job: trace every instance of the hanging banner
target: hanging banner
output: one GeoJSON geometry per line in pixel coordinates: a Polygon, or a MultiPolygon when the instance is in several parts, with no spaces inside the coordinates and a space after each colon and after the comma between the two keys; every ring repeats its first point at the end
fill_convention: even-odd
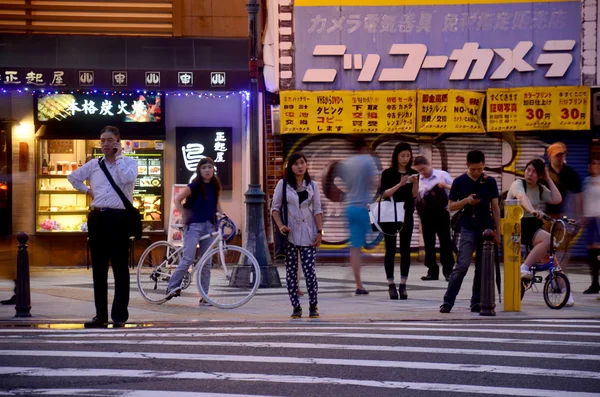
{"type": "Polygon", "coordinates": [[[435,133],[439,132],[450,133],[481,133],[485,132],[481,118],[485,94],[477,92],[457,90],[429,90],[425,91],[418,91],[418,113],[417,132],[422,133],[435,133]]]}
{"type": "Polygon", "coordinates": [[[281,119],[281,133],[390,133],[415,132],[416,110],[416,91],[410,91],[301,91],[282,91],[280,95],[281,119]]]}
{"type": "Polygon", "coordinates": [[[509,89],[487,89],[487,128],[488,132],[500,131],[589,130],[590,126],[590,87],[529,87],[509,89]]]}

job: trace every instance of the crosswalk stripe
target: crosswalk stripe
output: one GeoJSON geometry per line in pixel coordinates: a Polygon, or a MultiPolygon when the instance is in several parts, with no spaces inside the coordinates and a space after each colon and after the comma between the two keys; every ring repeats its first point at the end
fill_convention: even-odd
{"type": "Polygon", "coordinates": [[[346,385],[393,389],[429,391],[440,391],[446,393],[470,393],[492,395],[532,397],[563,397],[567,395],[571,397],[599,397],[600,393],[578,392],[559,390],[549,390],[466,385],[456,384],[427,383],[331,378],[307,376],[210,372],[189,372],[146,370],[83,368],[64,368],[60,369],[41,367],[0,367],[0,374],[5,375],[40,377],[82,377],[91,378],[96,377],[119,378],[174,379],[197,380],[210,380],[286,383],[295,384],[311,384],[346,385]]]}
{"type": "Polygon", "coordinates": [[[403,361],[340,359],[336,359],[309,357],[259,356],[211,354],[164,353],[154,352],[114,352],[80,351],[6,350],[0,350],[0,356],[40,357],[97,358],[111,358],[144,360],[149,359],[215,361],[281,364],[306,364],[390,368],[394,368],[474,372],[494,373],[527,376],[539,376],[560,377],[584,379],[600,379],[600,372],[524,367],[491,365],[461,364],[403,361]]]}
{"type": "MultiPolygon", "coordinates": [[[[481,356],[514,357],[515,351],[472,349],[434,348],[405,346],[361,345],[319,344],[275,342],[266,341],[262,342],[254,342],[184,341],[158,340],[154,341],[142,340],[94,340],[72,340],[68,341],[58,340],[36,340],[36,343],[55,344],[86,345],[90,344],[99,345],[130,345],[177,346],[193,346],[246,347],[269,348],[337,350],[386,352],[421,353],[446,354],[453,354],[481,356]]],[[[535,358],[560,359],[591,361],[600,361],[600,355],[593,355],[566,353],[553,353],[525,351],[521,350],[517,353],[522,357],[535,358]]],[[[13,343],[31,344],[30,340],[9,341],[13,343]]]]}
{"type": "MultiPolygon", "coordinates": [[[[292,336],[315,337],[360,338],[402,340],[452,341],[461,342],[465,342],[465,337],[455,337],[439,335],[413,335],[409,334],[399,335],[364,333],[319,332],[262,332],[258,333],[238,332],[223,332],[213,333],[195,332],[189,333],[165,332],[157,333],[153,332],[132,334],[127,331],[123,332],[112,330],[109,332],[100,333],[92,332],[80,334],[49,334],[44,336],[48,338],[88,338],[92,337],[111,338],[135,337],[158,338],[185,338],[230,337],[255,337],[292,336]]],[[[498,338],[486,337],[469,337],[468,342],[525,344],[534,345],[542,345],[547,346],[554,343],[564,346],[573,346],[596,347],[600,347],[600,342],[588,342],[564,340],[532,339],[498,338]]],[[[4,338],[23,338],[22,336],[16,335],[11,335],[4,338]]],[[[523,333],[524,336],[528,336],[528,333],[523,333]]]]}
{"type": "Polygon", "coordinates": [[[29,396],[34,395],[41,395],[45,396],[49,395],[72,396],[96,396],[135,397],[163,397],[167,395],[170,397],[274,397],[276,396],[237,394],[215,393],[173,391],[159,390],[137,390],[115,389],[71,389],[61,388],[51,389],[47,388],[45,389],[15,389],[7,391],[0,391],[0,395],[13,396],[25,395],[29,396]]]}
{"type": "Polygon", "coordinates": [[[559,318],[555,319],[527,319],[523,321],[532,322],[538,322],[557,323],[600,323],[600,320],[582,319],[571,319],[567,318],[561,319],[563,318],[559,318]]]}
{"type": "MultiPolygon", "coordinates": [[[[315,325],[311,323],[297,324],[293,324],[287,323],[289,326],[250,326],[236,327],[235,329],[240,331],[261,330],[294,330],[301,328],[305,330],[310,329],[333,330],[360,330],[371,331],[375,330],[388,331],[426,331],[437,332],[441,331],[456,332],[505,333],[523,333],[545,335],[555,335],[559,331],[547,331],[532,329],[525,330],[521,329],[503,329],[504,327],[527,328],[557,328],[557,325],[541,324],[532,325],[522,324],[488,324],[474,328],[465,328],[474,325],[469,323],[459,324],[451,324],[455,327],[448,327],[448,324],[426,323],[421,323],[409,326],[390,323],[386,324],[379,323],[378,326],[361,326],[356,324],[345,326],[330,325],[326,324],[320,325],[315,325]],[[391,325],[384,327],[380,325],[391,325]]],[[[127,332],[145,332],[149,330],[156,331],[191,331],[195,330],[204,331],[214,331],[231,330],[231,327],[151,327],[147,328],[127,328],[127,332]]],[[[90,329],[74,329],[70,330],[62,329],[51,329],[47,330],[37,329],[16,330],[6,329],[0,329],[0,333],[71,333],[75,334],[80,333],[89,333],[90,329]]],[[[560,331],[560,335],[579,336],[587,336],[600,337],[600,333],[592,332],[566,332],[560,331]]],[[[600,329],[600,326],[589,326],[563,325],[559,328],[588,328],[600,329]]],[[[93,332],[115,332],[111,329],[97,329],[93,332]]]]}

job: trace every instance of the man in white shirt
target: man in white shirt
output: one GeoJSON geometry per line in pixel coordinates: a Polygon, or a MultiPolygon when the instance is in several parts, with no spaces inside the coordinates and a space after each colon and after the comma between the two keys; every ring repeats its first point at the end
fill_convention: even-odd
{"type": "Polygon", "coordinates": [[[421,225],[425,247],[425,264],[428,269],[427,275],[420,278],[425,281],[439,279],[439,268],[437,264],[435,246],[437,234],[440,244],[440,260],[442,264],[442,272],[447,282],[455,264],[450,233],[450,217],[447,207],[449,190],[454,179],[445,171],[433,169],[428,159],[423,156],[418,156],[414,159],[413,166],[419,173],[419,193],[416,204],[421,221],[421,225]]]}
{"type": "Polygon", "coordinates": [[[67,180],[79,191],[85,193],[92,198],[91,211],[88,215],[88,233],[93,269],[93,279],[96,316],[89,322],[85,323],[85,328],[103,328],[108,326],[108,289],[107,276],[109,259],[112,267],[115,283],[115,291],[111,314],[114,327],[122,327],[128,319],[128,307],[130,287],[130,278],[128,266],[128,250],[129,238],[127,234],[125,206],[118,194],[111,185],[100,165],[100,161],[104,163],[115,182],[130,202],[132,201],[134,185],[137,175],[137,161],[123,155],[120,140],[120,133],[117,127],[107,126],[101,131],[100,140],[103,159],[92,159],[69,175],[67,180]],[[85,185],[84,180],[89,180],[91,188],[85,185]]]}

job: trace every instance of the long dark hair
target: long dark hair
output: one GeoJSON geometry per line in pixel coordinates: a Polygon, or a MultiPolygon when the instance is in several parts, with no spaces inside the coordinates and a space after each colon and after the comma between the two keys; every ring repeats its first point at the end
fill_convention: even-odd
{"type": "MultiPolygon", "coordinates": [[[[199,162],[197,166],[196,172],[197,176],[193,179],[191,183],[198,186],[203,199],[207,199],[205,185],[202,178],[201,173],[201,166],[207,164],[211,164],[214,168],[214,162],[212,158],[208,157],[203,157],[199,162]]],[[[217,199],[219,199],[222,188],[219,178],[214,173],[209,182],[212,186],[216,193],[217,199]]]]}
{"type": "Polygon", "coordinates": [[[546,185],[543,181],[543,177],[545,173],[545,164],[543,160],[539,158],[536,158],[531,160],[526,164],[525,169],[527,169],[530,165],[534,167],[535,170],[538,177],[537,184],[540,185],[546,185]]]}
{"type": "Polygon", "coordinates": [[[406,167],[406,171],[412,169],[413,158],[413,154],[411,145],[405,142],[399,142],[394,149],[392,157],[391,169],[398,171],[399,162],[398,161],[398,156],[401,152],[406,151],[410,151],[410,159],[406,167]]]}
{"type": "MultiPolygon", "coordinates": [[[[301,152],[296,152],[288,157],[287,163],[285,171],[285,179],[290,186],[295,189],[297,188],[296,178],[292,169],[292,166],[300,159],[304,159],[308,166],[308,162],[306,156],[301,152]]],[[[310,184],[311,180],[310,176],[308,172],[308,167],[304,174],[304,179],[307,185],[310,184]]]]}

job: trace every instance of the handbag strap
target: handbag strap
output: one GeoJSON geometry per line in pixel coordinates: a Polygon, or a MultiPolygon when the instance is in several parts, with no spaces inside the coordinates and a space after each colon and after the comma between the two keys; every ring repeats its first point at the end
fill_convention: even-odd
{"type": "Polygon", "coordinates": [[[134,208],[132,203],[128,200],[122,191],[115,182],[112,176],[109,172],[103,160],[104,159],[99,159],[99,165],[102,170],[107,178],[109,182],[122,201],[126,209],[136,209],[134,208]]]}
{"type": "Polygon", "coordinates": [[[282,218],[282,222],[284,226],[288,226],[288,211],[287,190],[287,182],[284,178],[283,181],[283,186],[282,207],[283,211],[282,218]]]}

